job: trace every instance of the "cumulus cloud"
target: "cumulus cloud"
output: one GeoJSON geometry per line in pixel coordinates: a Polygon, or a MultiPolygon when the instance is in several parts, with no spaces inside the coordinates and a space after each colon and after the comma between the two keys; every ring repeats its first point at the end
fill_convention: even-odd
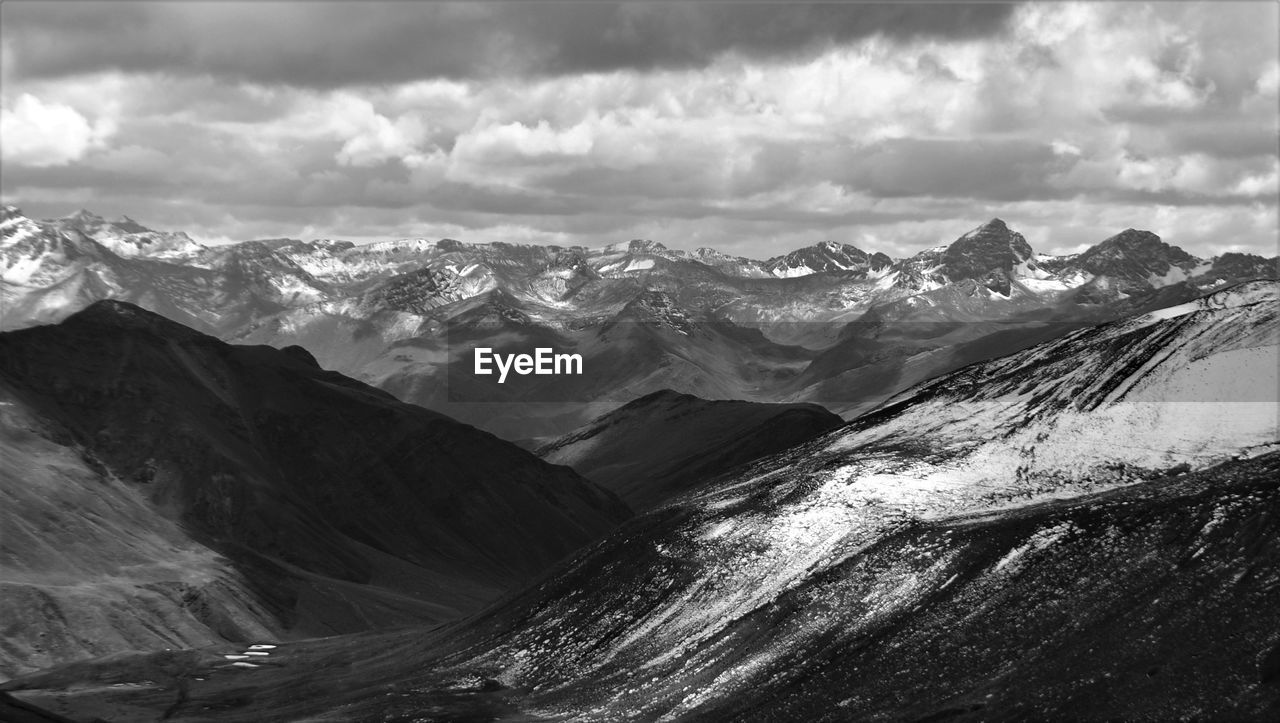
{"type": "Polygon", "coordinates": [[[24,93],[18,97],[11,107],[7,104],[0,110],[0,137],[4,160],[11,163],[40,167],[65,165],[84,157],[90,150],[101,146],[114,130],[114,125],[108,118],[91,122],[71,106],[57,103],[46,103],[36,96],[24,93]]]}
{"type": "Polygon", "coordinates": [[[362,109],[366,115],[358,121],[359,125],[345,140],[336,157],[340,165],[366,166],[377,164],[393,158],[406,159],[418,159],[417,147],[424,135],[424,129],[420,120],[414,116],[404,115],[393,120],[373,111],[372,106],[362,103],[362,109]]]}
{"type": "Polygon", "coordinates": [[[1150,228],[1198,252],[1230,243],[1274,255],[1277,163],[1280,5],[1251,3],[896,4],[370,4],[90,3],[5,6],[5,170],[0,189],[32,209],[51,208],[70,196],[156,222],[189,220],[215,239],[243,234],[370,237],[433,232],[480,241],[524,239],[593,244],[644,236],[689,249],[703,244],[767,257],[797,243],[844,239],[900,254],[942,243],[991,216],[1004,217],[1045,250],[1073,248],[1131,226],[1150,228]],[[11,153],[8,127],[21,105],[35,135],[33,101],[64,114],[70,132],[49,135],[41,152],[11,153]]]}

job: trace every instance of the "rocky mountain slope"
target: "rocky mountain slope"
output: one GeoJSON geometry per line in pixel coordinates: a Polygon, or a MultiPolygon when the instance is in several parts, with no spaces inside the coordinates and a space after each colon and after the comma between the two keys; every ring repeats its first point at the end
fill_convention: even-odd
{"type": "Polygon", "coordinates": [[[77,232],[91,238],[118,255],[124,257],[144,256],[149,258],[178,259],[193,257],[206,250],[206,247],[196,242],[183,232],[158,231],[144,226],[126,216],[114,221],[110,221],[81,208],[76,214],[52,221],[53,225],[61,230],[77,232]]]}
{"type": "Polygon", "coordinates": [[[1196,300],[1073,332],[1025,351],[973,365],[910,389],[878,411],[834,432],[740,468],[732,475],[632,521],[529,587],[463,624],[433,633],[337,638],[286,649],[271,669],[221,672],[208,657],[190,661],[201,677],[175,710],[173,681],[122,689],[103,687],[138,680],[155,662],[140,658],[54,670],[9,684],[21,698],[64,712],[171,710],[178,719],[404,718],[675,719],[1184,718],[1268,720],[1280,709],[1280,427],[1280,291],[1275,283],[1257,282],[1222,290],[1196,300]],[[341,688],[321,665],[336,658],[348,661],[341,688]],[[235,690],[235,701],[214,713],[208,707],[235,690]]]}
{"type": "MultiPolygon", "coordinates": [[[[731,710],[796,711],[843,703],[854,718],[873,710],[875,688],[842,690],[838,702],[820,681],[827,673],[852,683],[867,643],[886,651],[905,641],[898,626],[911,619],[925,641],[947,629],[941,619],[963,620],[989,608],[981,592],[1024,554],[1062,543],[1071,545],[1048,571],[1134,532],[1119,503],[1077,535],[1059,518],[1041,520],[1005,549],[987,548],[975,570],[965,542],[948,540],[974,520],[999,526],[1046,505],[1072,500],[1090,510],[1114,497],[1086,497],[1110,490],[1126,490],[1126,502],[1144,509],[1160,508],[1166,480],[1244,458],[1262,460],[1239,471],[1248,482],[1242,490],[1217,491],[1211,480],[1236,474],[1222,470],[1202,476],[1193,490],[1212,499],[1176,528],[1191,536],[1217,516],[1240,525],[1209,541],[1161,543],[1155,530],[1126,539],[1161,548],[1161,559],[1182,559],[1205,545],[1235,566],[1215,573],[1211,591],[1181,592],[1205,600],[1189,617],[1202,621],[1235,600],[1230,581],[1274,559],[1274,545],[1255,557],[1235,539],[1275,511],[1274,454],[1280,447],[1277,376],[1280,365],[1280,299],[1274,283],[1228,289],[1192,303],[1072,333],[1019,354],[972,366],[923,385],[842,430],[757,463],[677,507],[647,516],[505,611],[494,612],[494,627],[478,633],[466,662],[511,686],[537,686],[530,703],[541,711],[573,711],[580,717],[606,719],[627,712],[653,718],[731,710]],[[788,704],[792,684],[808,691],[788,704]],[[958,600],[958,608],[938,607],[937,598],[958,600]]],[[[1097,610],[1077,636],[1103,641],[1109,614],[1073,584],[1065,588],[1031,586],[1020,594],[1080,601],[1061,610],[1097,610]]],[[[1233,639],[1238,654],[1265,655],[1274,641],[1246,622],[1233,639]]],[[[1276,590],[1258,580],[1247,613],[1264,616],[1276,590]]],[[[1055,617],[1015,605],[1020,623],[1046,629],[1055,617]]],[[[929,669],[944,689],[964,690],[942,667],[929,669]]],[[[1159,595],[1128,588],[1156,610],[1167,610],[1159,595]]],[[[1034,706],[1036,697],[1001,688],[1020,704],[1034,706]]],[[[1027,635],[1022,655],[1048,654],[1027,635]]],[[[1041,685],[1051,683],[1055,664],[1045,663],[1041,685]]],[[[1177,665],[1189,664],[1192,650],[1183,648],[1177,665]]],[[[1232,654],[1223,640],[1214,657],[1232,654]]],[[[962,655],[961,637],[948,642],[962,655]]]]}
{"type": "Polygon", "coordinates": [[[842,419],[813,404],[782,405],[734,401],[712,401],[664,390],[637,399],[540,448],[536,453],[549,462],[570,466],[584,476],[618,494],[637,512],[650,509],[739,465],[805,442],[842,424],[842,419]]]}
{"type": "Polygon", "coordinates": [[[0,387],[3,391],[4,448],[5,620],[25,622],[6,629],[3,660],[9,670],[118,650],[262,636],[314,635],[450,619],[475,608],[611,529],[631,514],[618,498],[563,467],[553,466],[491,435],[321,368],[304,349],[231,346],[125,302],[98,302],[59,324],[0,334],[0,387]]]}
{"type": "Polygon", "coordinates": [[[893,262],[887,255],[880,253],[870,254],[849,244],[839,244],[829,241],[794,251],[788,254],[770,259],[765,263],[765,267],[775,276],[784,278],[802,276],[823,272],[862,270],[874,273],[888,270],[893,262]]]}
{"type": "Polygon", "coordinates": [[[1095,276],[1105,276],[1125,288],[1143,288],[1157,285],[1162,286],[1189,278],[1208,271],[1210,266],[1179,248],[1171,246],[1149,231],[1127,229],[1080,254],[1066,264],[1066,268],[1095,276]]]}
{"type": "Polygon", "coordinates": [[[16,329],[38,324],[57,322],[99,300],[112,299],[133,302],[183,325],[214,333],[260,315],[278,313],[283,307],[271,298],[257,295],[255,289],[243,287],[243,276],[197,265],[188,259],[151,257],[134,247],[135,255],[121,255],[84,233],[81,228],[98,229],[96,224],[68,221],[34,222],[12,207],[5,207],[0,215],[0,323],[0,329],[16,329]]]}
{"type": "Polygon", "coordinates": [[[212,548],[192,538],[179,523],[156,512],[143,491],[111,474],[94,455],[73,443],[68,432],[27,405],[7,383],[0,383],[0,513],[0,541],[5,553],[0,565],[0,617],[6,621],[0,644],[0,679],[74,659],[122,651],[203,646],[227,639],[246,640],[278,637],[285,627],[274,608],[260,599],[250,582],[212,548]]]}

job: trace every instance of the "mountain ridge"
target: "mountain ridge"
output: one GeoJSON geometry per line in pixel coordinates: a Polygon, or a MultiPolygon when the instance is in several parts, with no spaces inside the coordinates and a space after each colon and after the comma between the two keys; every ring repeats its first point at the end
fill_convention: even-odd
{"type": "Polygon", "coordinates": [[[582,475],[619,494],[636,512],[653,508],[740,465],[806,441],[844,424],[842,419],[815,404],[770,404],[725,400],[708,400],[666,389],[640,397],[535,450],[544,460],[572,467],[582,475]]]}
{"type": "Polygon", "coordinates": [[[55,321],[99,298],[122,298],[232,342],[306,347],[321,364],[512,439],[547,438],[565,434],[608,408],[576,409],[577,404],[616,405],[664,387],[705,397],[778,403],[814,402],[842,415],[857,415],[904,386],[978,358],[1013,350],[1059,328],[1117,318],[1145,304],[1175,303],[1241,280],[1276,277],[1276,261],[1236,254],[1200,261],[1144,232],[1121,232],[1084,254],[1058,258],[1035,253],[1023,236],[997,217],[943,245],[897,260],[829,241],[775,258],[775,265],[704,249],[690,254],[644,238],[595,248],[401,239],[358,245],[334,241],[255,241],[206,249],[188,258],[121,257],[78,231],[33,222],[9,209],[0,246],[4,329],[55,321]],[[593,351],[598,360],[581,380],[548,380],[489,390],[460,375],[466,364],[463,343],[524,353],[525,341],[593,351]],[[497,326],[475,325],[477,308],[496,293],[508,296],[514,313],[497,326]],[[611,337],[626,338],[636,354],[625,358],[605,344],[611,337]],[[827,270],[793,275],[810,262],[827,270]],[[609,364],[623,373],[600,375],[609,364]]]}

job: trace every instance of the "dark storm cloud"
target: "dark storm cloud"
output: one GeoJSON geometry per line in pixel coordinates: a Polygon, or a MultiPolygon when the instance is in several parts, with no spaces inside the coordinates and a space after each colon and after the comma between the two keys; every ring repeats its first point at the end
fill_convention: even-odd
{"type": "Polygon", "coordinates": [[[1148,141],[1140,136],[1133,143],[1134,147],[1140,149],[1150,145],[1161,151],[1176,153],[1203,153],[1217,158],[1238,159],[1257,157],[1275,157],[1280,149],[1280,133],[1274,120],[1270,123],[1239,121],[1228,119],[1218,122],[1174,125],[1158,133],[1150,133],[1161,137],[1148,141]]]}
{"type": "Polygon", "coordinates": [[[830,177],[853,189],[880,197],[928,196],[936,197],[977,198],[1012,201],[1063,197],[1066,193],[1048,183],[1050,176],[1068,169],[1075,160],[1055,154],[1050,146],[1039,142],[1019,140],[946,140],[901,138],[887,140],[856,150],[828,155],[830,177]]]}
{"type": "Polygon", "coordinates": [[[147,175],[126,170],[61,166],[36,167],[7,162],[4,169],[3,193],[7,196],[16,195],[22,188],[37,188],[52,191],[65,191],[73,189],[111,188],[123,193],[137,194],[154,193],[172,188],[171,181],[158,175],[147,175]]]}
{"type": "Polygon", "coordinates": [[[501,75],[553,75],[610,70],[698,67],[731,50],[755,57],[776,57],[878,34],[899,38],[922,36],[965,38],[997,33],[1013,9],[1013,4],[921,3],[880,4],[584,3],[232,3],[5,2],[4,37],[20,60],[14,69],[21,77],[56,77],[105,69],[218,76],[264,83],[328,88],[354,84],[389,83],[425,78],[468,78],[501,75]]]}
{"type": "Polygon", "coordinates": [[[38,215],[65,214],[80,206],[218,240],[288,235],[372,238],[403,235],[595,244],[646,236],[683,249],[704,245],[762,255],[828,238],[900,251],[945,242],[991,215],[1039,227],[1050,248],[1068,249],[1128,226],[1179,230],[1184,248],[1274,247],[1278,124],[1276,105],[1278,4],[1129,3],[945,5],[918,2],[894,5],[410,3],[29,3],[6,0],[2,13],[4,160],[0,195],[38,215]],[[588,77],[584,73],[617,69],[636,71],[588,77]]]}

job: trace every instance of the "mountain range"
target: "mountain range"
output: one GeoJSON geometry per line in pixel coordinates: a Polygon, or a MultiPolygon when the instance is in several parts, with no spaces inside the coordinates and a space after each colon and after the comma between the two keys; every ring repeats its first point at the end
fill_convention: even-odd
{"type": "Polygon", "coordinates": [[[774,403],[816,402],[850,419],[918,381],[1088,325],[1190,299],[1235,282],[1277,277],[1277,259],[1232,253],[1201,260],[1145,231],[1125,230],[1074,256],[1043,256],[998,218],[946,244],[901,260],[829,241],[766,260],[750,260],[705,248],[686,253],[644,239],[597,248],[482,244],[408,238],[358,245],[343,241],[274,239],[203,248],[181,232],[155,232],[127,218],[109,222],[84,210],[62,219],[35,221],[6,206],[0,225],[0,327],[12,329],[59,320],[99,299],[121,299],[230,342],[306,347],[323,366],[533,447],[548,442],[633,399],[665,388],[709,399],[740,399],[774,403]],[[576,379],[540,378],[500,387],[469,375],[469,350],[480,345],[504,352],[528,351],[532,343],[582,354],[587,373],[576,379]]]}

